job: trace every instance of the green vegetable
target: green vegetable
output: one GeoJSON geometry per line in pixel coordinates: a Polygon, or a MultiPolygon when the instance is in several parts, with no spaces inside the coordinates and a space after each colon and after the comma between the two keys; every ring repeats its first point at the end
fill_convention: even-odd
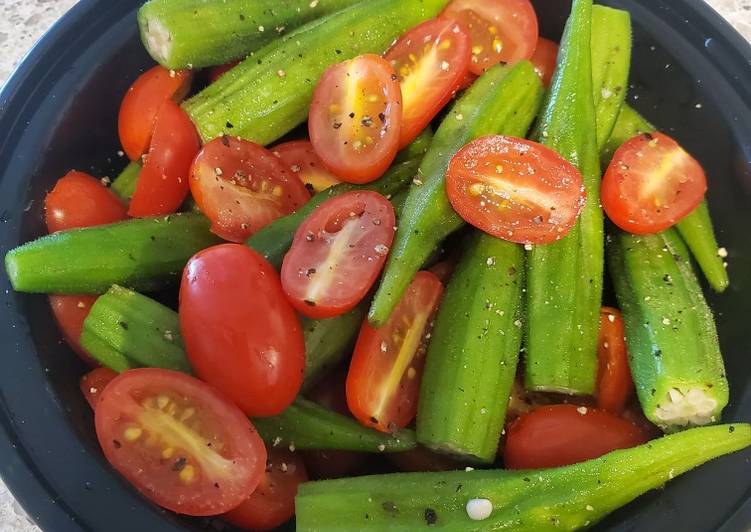
{"type": "Polygon", "coordinates": [[[676,232],[671,229],[660,234],[639,236],[622,233],[615,234],[609,239],[608,252],[609,268],[624,319],[631,370],[639,399],[645,414],[652,422],[666,430],[673,430],[687,426],[705,424],[719,420],[721,411],[727,405],[729,392],[712,313],[703,296],[701,288],[690,264],[688,250],[676,232]]]}
{"type": "Polygon", "coordinates": [[[310,23],[262,48],[184,104],[185,109],[191,117],[203,139],[207,141],[226,133],[262,144],[269,144],[306,120],[315,85],[328,66],[365,53],[383,53],[395,38],[419,23],[438,14],[447,0],[369,0],[310,23]]]}
{"type": "Polygon", "coordinates": [[[130,220],[109,225],[60,232],[43,237],[16,248],[5,256],[6,271],[14,289],[21,292],[75,294],[97,294],[106,292],[114,283],[134,289],[146,291],[160,288],[179,278],[188,259],[197,252],[218,243],[219,239],[209,232],[209,221],[200,215],[190,214],[178,214],[162,217],[130,220]]]}
{"type": "Polygon", "coordinates": [[[104,366],[109,368],[117,372],[121,372],[141,366],[138,363],[127,357],[121,352],[113,347],[103,339],[95,335],[88,334],[83,331],[80,339],[82,347],[95,359],[104,366]]]}
{"type": "Polygon", "coordinates": [[[655,131],[656,128],[629,105],[623,105],[615,125],[607,142],[601,148],[601,162],[602,168],[607,168],[616,150],[623,144],[635,136],[641,134],[655,131]]]}
{"type": "MultiPolygon", "coordinates": [[[[115,360],[127,359],[131,365],[162,368],[191,373],[191,367],[186,355],[180,332],[179,316],[174,311],[147,297],[116,285],[105,294],[98,298],[84,322],[81,338],[81,345],[96,359],[106,366],[112,361],[111,350],[121,355],[115,360]]],[[[113,369],[122,371],[119,363],[113,369]]]]}
{"type": "Polygon", "coordinates": [[[433,450],[491,464],[496,457],[508,401],[515,376],[522,334],[521,325],[524,255],[521,246],[476,232],[449,283],[435,321],[422,382],[417,420],[417,437],[419,443],[433,450]]]}
{"type": "Polygon", "coordinates": [[[142,166],[139,162],[130,162],[128,165],[118,176],[112,183],[111,188],[124,202],[129,202],[135,192],[135,191],[142,166]]]}
{"type": "Polygon", "coordinates": [[[191,69],[223,64],[241,58],[278,38],[282,35],[306,23],[355,4],[359,0],[283,0],[151,0],[143,5],[138,11],[138,21],[143,44],[154,60],[170,69],[191,69]]]}
{"type": "Polygon", "coordinates": [[[274,446],[281,445],[302,450],[326,449],[365,452],[397,452],[411,450],[416,447],[414,432],[406,429],[398,431],[393,434],[385,434],[363,426],[353,419],[331,411],[305,399],[299,398],[280,415],[266,418],[255,418],[253,422],[259,433],[266,443],[274,446]]]}
{"type": "Polygon", "coordinates": [[[561,43],[557,68],[538,129],[540,133],[539,141],[561,154],[581,170],[587,192],[587,201],[578,221],[568,235],[555,243],[535,246],[527,257],[526,387],[531,390],[552,391],[573,394],[590,394],[594,393],[597,364],[597,342],[603,279],[603,215],[598,203],[600,178],[592,84],[591,42],[592,0],[575,0],[561,43]]]}
{"type": "Polygon", "coordinates": [[[328,531],[410,531],[429,529],[474,532],[494,530],[512,530],[516,532],[538,532],[583,529],[598,522],[610,513],[641,495],[710,460],[751,446],[751,425],[737,424],[699,428],[664,437],[634,448],[616,451],[597,459],[566,467],[536,471],[487,471],[398,474],[372,476],[306,483],[300,486],[295,504],[297,532],[328,531]],[[471,499],[487,499],[494,507],[489,517],[482,521],[471,521],[465,507],[471,499]]]}
{"type": "Polygon", "coordinates": [[[420,166],[417,178],[410,187],[403,213],[382,280],[369,314],[369,320],[375,327],[384,324],[417,272],[433,252],[447,236],[464,225],[464,221],[453,211],[445,191],[445,174],[450,161],[459,149],[472,140],[485,135],[494,134],[525,136],[538,111],[542,96],[542,88],[539,78],[530,63],[522,62],[512,67],[498,66],[486,71],[454,105],[440,126],[420,166]]]}

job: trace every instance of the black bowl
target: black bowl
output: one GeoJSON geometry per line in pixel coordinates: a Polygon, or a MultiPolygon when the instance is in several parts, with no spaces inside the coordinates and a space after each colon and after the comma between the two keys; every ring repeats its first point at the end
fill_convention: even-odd
{"type": "MultiPolygon", "coordinates": [[[[722,243],[728,247],[732,286],[723,297],[709,297],[715,310],[733,396],[725,418],[738,421],[751,419],[751,337],[748,333],[751,299],[751,173],[751,47],[725,22],[700,0],[612,0],[605,3],[631,11],[635,26],[634,63],[629,101],[658,125],[676,137],[704,164],[711,182],[709,200],[722,243]]],[[[26,58],[0,95],[0,252],[43,234],[43,196],[56,179],[72,168],[109,176],[125,165],[117,153],[116,119],[119,101],[136,74],[151,64],[138,39],[134,13],[140,0],[83,0],[58,22],[26,58]]],[[[0,371],[0,474],[30,515],[45,529],[59,531],[173,531],[221,526],[215,521],[181,519],[146,502],[109,468],[99,451],[92,425],[92,416],[77,387],[84,368],[61,341],[44,297],[15,294],[4,275],[0,327],[3,362],[0,371]]],[[[664,490],[646,495],[610,517],[599,529],[623,531],[745,531],[751,521],[751,450],[720,459],[670,483],[664,490]]],[[[559,37],[570,4],[561,0],[540,0],[536,2],[545,36],[559,37]]]]}

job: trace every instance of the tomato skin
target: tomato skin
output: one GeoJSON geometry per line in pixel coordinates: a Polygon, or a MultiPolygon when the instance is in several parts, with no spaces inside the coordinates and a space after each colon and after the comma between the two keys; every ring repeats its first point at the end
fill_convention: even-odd
{"type": "Polygon", "coordinates": [[[306,468],[300,453],[293,453],[286,449],[272,448],[269,452],[268,462],[265,474],[258,486],[251,496],[235,509],[221,516],[239,528],[250,530],[272,530],[287,522],[294,516],[295,510],[294,504],[298,486],[308,480],[306,468]]]}
{"type": "Polygon", "coordinates": [[[148,151],[157,114],[163,103],[168,100],[181,101],[189,92],[193,74],[187,70],[174,71],[174,77],[169,70],[161,66],[156,66],[141,75],[128,90],[122,102],[119,113],[118,125],[120,141],[125,152],[132,161],[138,160],[148,151]]]}
{"type": "Polygon", "coordinates": [[[101,394],[95,410],[96,433],[105,456],[112,466],[146,497],[160,506],[181,514],[197,516],[217,515],[235,508],[251,495],[262,478],[267,456],[263,443],[250,421],[236,406],[208,384],[182,373],[154,368],[142,368],[124,372],[109,383],[101,394]]]}
{"type": "Polygon", "coordinates": [[[220,78],[230,70],[239,64],[240,60],[234,61],[221,65],[215,66],[209,69],[208,78],[209,76],[209,82],[213,83],[220,78]]]}
{"type": "Polygon", "coordinates": [[[291,304],[305,316],[318,319],[333,317],[346,313],[357,305],[366,295],[376,280],[384,264],[394,237],[395,217],[393,205],[380,194],[370,191],[353,191],[329,199],[316,208],[298,228],[289,251],[284,259],[281,270],[282,285],[291,304]]]}
{"type": "Polygon", "coordinates": [[[106,367],[101,367],[93,370],[86,374],[80,379],[79,386],[82,393],[92,409],[95,410],[104,388],[120,374],[106,367]]]}
{"type": "Polygon", "coordinates": [[[139,176],[136,189],[130,202],[128,214],[134,217],[144,217],[164,215],[176,212],[189,193],[189,175],[191,164],[200,148],[200,140],[197,132],[188,115],[175,103],[169,100],[162,105],[157,115],[153,136],[148,155],[139,176]]]}
{"type": "Polygon", "coordinates": [[[567,404],[540,407],[529,413],[524,414],[508,426],[503,454],[505,466],[509,469],[537,469],[564,466],[596,458],[615,450],[633,447],[649,441],[643,431],[631,422],[605,411],[567,404]]]}
{"type": "Polygon", "coordinates": [[[297,176],[310,192],[319,193],[341,182],[336,176],[329,171],[315,151],[310,141],[299,140],[284,143],[276,146],[270,151],[281,160],[286,170],[297,176]]]}
{"type": "Polygon", "coordinates": [[[92,366],[97,366],[98,362],[92,358],[90,354],[80,345],[80,338],[84,321],[98,297],[89,295],[50,295],[49,298],[51,308],[56,321],[63,334],[64,340],[83,361],[92,366]]]}
{"type": "Polygon", "coordinates": [[[127,218],[126,208],[115,194],[95,178],[83,172],[71,171],[57,181],[54,188],[45,196],[45,221],[49,233],[77,228],[81,228],[118,222],[127,218]]]}
{"type": "Polygon", "coordinates": [[[559,47],[558,43],[548,39],[540,37],[533,55],[530,59],[537,73],[540,77],[545,87],[549,87],[557,64],[557,58],[559,47]]]}
{"type": "Polygon", "coordinates": [[[314,92],[308,122],[310,139],[316,151],[326,166],[343,181],[358,184],[368,183],[380,177],[390,166],[398,151],[402,121],[402,97],[398,78],[390,64],[379,56],[367,54],[329,67],[318,82],[314,92]]]}
{"type": "Polygon", "coordinates": [[[291,403],[299,391],[302,381],[305,348],[299,319],[285,298],[278,275],[272,266],[256,252],[245,246],[234,244],[223,244],[199,252],[187,264],[182,278],[179,309],[181,328],[188,356],[197,376],[228,395],[249,416],[270,416],[278,414],[291,403]]]}
{"type": "Polygon", "coordinates": [[[706,175],[700,164],[673,139],[662,133],[656,132],[639,135],[624,143],[615,153],[602,181],[601,200],[604,209],[610,220],[623,230],[636,234],[650,234],[662,231],[672,226],[695,209],[701,202],[707,189],[706,175]]]}
{"type": "Polygon", "coordinates": [[[407,426],[414,418],[417,412],[419,389],[425,362],[426,336],[431,330],[434,315],[443,292],[443,285],[436,275],[428,271],[419,271],[385,325],[378,329],[373,328],[367,320],[362,324],[347,378],[347,402],[351,412],[363,425],[388,433],[407,426]]]}
{"type": "Polygon", "coordinates": [[[603,307],[600,312],[600,329],[598,341],[598,373],[596,399],[598,408],[617,414],[622,412],[634,391],[634,385],[630,370],[625,339],[625,329],[623,319],[619,310],[608,307],[603,307]]]}

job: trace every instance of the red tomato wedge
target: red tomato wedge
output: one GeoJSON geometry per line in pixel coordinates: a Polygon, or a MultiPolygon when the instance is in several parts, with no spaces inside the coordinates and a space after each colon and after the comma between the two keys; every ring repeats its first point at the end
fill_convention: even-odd
{"type": "Polygon", "coordinates": [[[500,62],[512,63],[531,58],[537,44],[539,33],[537,16],[530,0],[452,0],[444,10],[440,16],[462,22],[468,29],[472,44],[470,70],[478,75],[500,62]]]}
{"type": "Polygon", "coordinates": [[[402,118],[402,104],[401,89],[395,71],[386,60],[377,55],[363,55],[353,59],[331,66],[319,80],[314,93],[309,116],[309,133],[312,144],[326,166],[343,181],[360,184],[370,182],[380,177],[388,168],[396,156],[399,147],[402,118]]]}
{"type": "Polygon", "coordinates": [[[95,409],[103,391],[106,386],[120,374],[106,367],[101,367],[93,370],[82,377],[78,383],[82,393],[92,409],[95,409]]]}
{"type": "Polygon", "coordinates": [[[394,238],[395,214],[392,204],[378,193],[370,191],[353,191],[329,199],[314,210],[297,230],[290,249],[284,259],[281,270],[282,285],[289,300],[298,311],[306,316],[317,319],[333,317],[348,312],[362,300],[375,282],[384,264],[394,238]]]}
{"type": "Polygon", "coordinates": [[[192,162],[200,148],[200,140],[197,132],[188,115],[174,102],[168,101],[161,106],[158,114],[150,148],[143,167],[140,173],[136,188],[130,203],[128,214],[134,217],[144,217],[164,215],[176,212],[187,196],[189,189],[189,175],[192,162]]]}
{"type": "Polygon", "coordinates": [[[125,152],[131,160],[137,160],[148,151],[157,114],[164,102],[170,100],[180,102],[189,92],[193,74],[189,70],[172,71],[160,66],[156,66],[141,75],[129,89],[124,98],[120,107],[118,123],[120,141],[125,152]]]}
{"type": "Polygon", "coordinates": [[[581,174],[576,168],[554,151],[540,144],[527,140],[503,136],[486,136],[475,140],[463,147],[451,160],[446,177],[447,194],[454,209],[467,222],[493,236],[517,243],[541,244],[553,242],[565,236],[573,226],[585,202],[585,191],[581,174]]]}
{"type": "Polygon", "coordinates": [[[637,234],[648,234],[660,232],[672,226],[695,209],[701,202],[707,189],[706,175],[700,164],[673,139],[662,133],[643,134],[629,140],[616,151],[603,179],[601,191],[601,201],[607,215],[620,229],[637,234]]]}
{"type": "Polygon", "coordinates": [[[559,47],[558,43],[542,37],[540,37],[533,55],[530,59],[537,73],[546,87],[550,85],[553,75],[557,65],[557,59],[559,47]]]}
{"type": "Polygon", "coordinates": [[[633,423],[606,411],[567,404],[540,407],[523,415],[509,425],[506,431],[506,440],[503,452],[504,463],[508,469],[532,469],[558,467],[577,463],[596,458],[615,450],[638,446],[648,441],[646,434],[633,423]]]}
{"type": "Polygon", "coordinates": [[[190,259],[184,271],[180,292],[179,314],[182,333],[188,356],[197,376],[225,393],[249,416],[269,416],[278,414],[293,401],[301,385],[304,366],[304,344],[300,321],[285,297],[276,271],[262,256],[245,246],[234,244],[225,244],[203,250],[190,259]]]}
{"type": "Polygon", "coordinates": [[[209,385],[182,373],[152,368],[144,368],[124,372],[107,385],[100,397],[95,410],[96,433],[105,456],[112,466],[145,496],[160,506],[180,514],[199,516],[217,515],[235,508],[251,495],[263,476],[267,456],[264,444],[249,420],[237,407],[209,385]]]}
{"type": "Polygon", "coordinates": [[[298,486],[308,480],[305,464],[300,453],[293,453],[286,449],[272,448],[269,453],[265,474],[253,494],[238,507],[222,516],[225,520],[242,529],[267,531],[275,529],[288,521],[294,516],[295,510],[294,504],[298,486]]]}
{"type": "Polygon", "coordinates": [[[400,140],[400,147],[405,147],[415,139],[446,104],[460,87],[469,71],[471,43],[468,33],[462,25],[453,20],[436,18],[426,21],[407,32],[383,55],[393,67],[400,80],[401,86],[403,113],[400,140]]]}
{"type": "Polygon", "coordinates": [[[49,233],[77,228],[87,227],[117,222],[127,218],[126,208],[117,196],[97,179],[85,173],[72,171],[57,181],[54,188],[45,196],[45,220],[49,233]]]}
{"type": "Polygon", "coordinates": [[[629,365],[625,337],[625,329],[623,319],[619,310],[608,307],[603,307],[600,312],[600,327],[598,343],[598,373],[596,399],[598,408],[619,414],[623,411],[634,390],[634,386],[629,365]]]}
{"type": "Polygon", "coordinates": [[[81,359],[88,364],[94,366],[98,365],[98,362],[92,358],[90,354],[80,345],[80,338],[84,322],[97,298],[97,296],[85,295],[50,295],[49,298],[51,309],[66,342],[81,359]]]}
{"type": "Polygon", "coordinates": [[[415,277],[384,327],[374,329],[366,319],[361,328],[347,378],[347,402],[351,412],[362,424],[384,432],[393,432],[408,425],[414,418],[417,412],[419,391],[424,365],[427,346],[426,338],[432,329],[433,318],[443,292],[443,285],[436,275],[428,271],[420,271],[415,277]]]}
{"type": "Polygon", "coordinates": [[[288,142],[278,145],[271,149],[272,153],[279,158],[287,171],[296,176],[305,185],[309,192],[316,193],[321,192],[340,182],[338,178],[327,169],[309,141],[299,140],[288,142]]]}
{"type": "Polygon", "coordinates": [[[212,222],[212,232],[225,239],[234,242],[242,242],[255,232],[271,222],[292,212],[309,200],[310,196],[305,186],[296,175],[287,171],[281,161],[268,150],[258,144],[236,138],[225,136],[213,140],[206,144],[193,162],[190,183],[191,192],[200,209],[212,222]]]}
{"type": "Polygon", "coordinates": [[[209,81],[211,83],[215,82],[230,70],[236,66],[241,61],[234,61],[229,63],[222,65],[215,66],[210,69],[208,73],[209,81]]]}

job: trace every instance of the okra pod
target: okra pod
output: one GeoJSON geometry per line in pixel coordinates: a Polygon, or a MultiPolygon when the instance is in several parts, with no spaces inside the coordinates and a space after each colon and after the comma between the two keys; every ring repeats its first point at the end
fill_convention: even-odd
{"type": "Polygon", "coordinates": [[[675,231],[671,229],[658,234],[638,236],[619,232],[608,238],[608,263],[625,324],[630,367],[640,403],[647,418],[665,430],[674,430],[693,425],[701,425],[718,421],[722,410],[728,403],[729,390],[713,317],[690,263],[688,249],[675,231]]]}
{"type": "Polygon", "coordinates": [[[441,124],[419,168],[417,176],[411,185],[389,258],[379,287],[369,313],[369,320],[377,328],[385,323],[409,284],[428,258],[447,236],[464,225],[464,221],[456,214],[449,202],[445,189],[445,174],[452,157],[468,142],[484,135],[497,134],[524,137],[539,109],[543,93],[541,83],[531,64],[525,61],[511,67],[497,66],[485,72],[454,105],[441,124]]]}
{"type": "Polygon", "coordinates": [[[111,189],[125,202],[129,202],[135,191],[140,174],[142,166],[139,162],[135,161],[128,164],[128,165],[111,184],[111,189]]]}

